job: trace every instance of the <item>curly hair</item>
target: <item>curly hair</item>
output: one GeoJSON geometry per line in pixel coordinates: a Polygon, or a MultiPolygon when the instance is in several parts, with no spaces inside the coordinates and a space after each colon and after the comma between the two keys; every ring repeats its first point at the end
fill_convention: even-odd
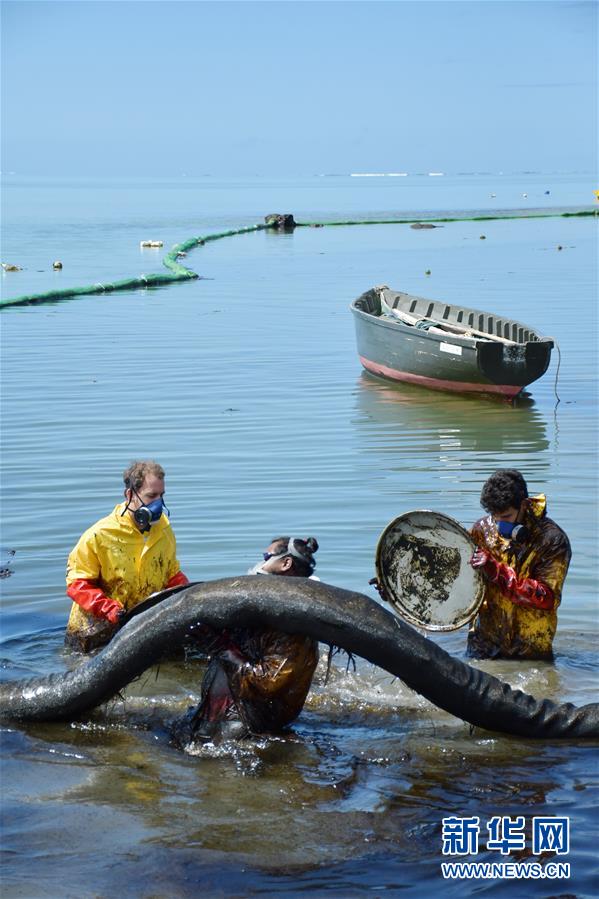
{"type": "Polygon", "coordinates": [[[519,508],[523,500],[528,497],[528,489],[525,479],[519,471],[508,469],[499,469],[484,484],[481,493],[480,501],[483,508],[491,514],[498,514],[509,508],[519,508]]]}
{"type": "Polygon", "coordinates": [[[271,542],[273,546],[275,554],[284,553],[288,549],[290,540],[293,539],[293,548],[298,555],[290,553],[285,554],[291,559],[293,564],[292,569],[297,576],[308,577],[312,574],[316,565],[313,555],[318,549],[318,543],[315,537],[309,537],[304,539],[298,538],[291,538],[287,536],[273,538],[271,542]]]}
{"type": "Polygon", "coordinates": [[[153,475],[160,479],[165,479],[165,474],[164,469],[156,462],[152,460],[138,460],[131,463],[123,473],[123,480],[126,488],[136,491],[140,490],[147,475],[153,475]]]}

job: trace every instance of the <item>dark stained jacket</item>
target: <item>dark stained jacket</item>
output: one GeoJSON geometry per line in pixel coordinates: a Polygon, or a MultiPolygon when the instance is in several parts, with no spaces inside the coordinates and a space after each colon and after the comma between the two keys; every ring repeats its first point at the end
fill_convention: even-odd
{"type": "Polygon", "coordinates": [[[513,568],[518,579],[531,578],[549,587],[554,596],[554,605],[552,610],[538,609],[516,604],[502,591],[500,583],[487,582],[484,601],[469,637],[468,644],[471,654],[481,657],[489,657],[543,659],[552,657],[552,645],[557,626],[557,608],[561,600],[561,593],[571,557],[570,543],[564,531],[546,515],[546,497],[542,495],[527,498],[523,524],[529,529],[529,539],[521,545],[502,538],[491,515],[485,516],[475,523],[471,531],[475,543],[499,562],[503,562],[513,568]]]}
{"type": "Polygon", "coordinates": [[[218,736],[240,736],[280,731],[298,717],[304,705],[318,661],[318,643],[310,638],[273,631],[244,630],[232,631],[227,638],[227,645],[214,654],[207,668],[202,685],[202,702],[194,714],[193,734],[206,738],[218,736]]]}

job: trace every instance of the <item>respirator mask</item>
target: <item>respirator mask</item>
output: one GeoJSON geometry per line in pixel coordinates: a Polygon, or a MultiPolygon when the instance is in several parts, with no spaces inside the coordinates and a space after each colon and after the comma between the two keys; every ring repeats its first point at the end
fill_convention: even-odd
{"type": "MultiPolygon", "coordinates": [[[[147,504],[143,504],[137,509],[132,512],[134,520],[141,533],[149,531],[152,525],[159,521],[164,509],[170,517],[170,512],[166,506],[162,497],[160,497],[147,504]]],[[[135,489],[131,487],[132,492],[141,502],[141,498],[135,489]]],[[[121,514],[124,515],[129,508],[130,499],[121,514]]]]}
{"type": "Polygon", "coordinates": [[[268,576],[269,572],[263,570],[264,562],[258,562],[257,564],[247,570],[247,575],[257,575],[259,574],[268,576]]]}
{"type": "Polygon", "coordinates": [[[142,533],[150,530],[151,526],[161,519],[163,509],[169,513],[161,497],[150,503],[142,506],[133,512],[133,517],[139,529],[142,533]]]}
{"type": "Polygon", "coordinates": [[[272,575],[273,573],[263,569],[264,564],[271,559],[279,559],[289,554],[286,550],[285,552],[277,554],[266,552],[263,553],[263,561],[259,562],[247,571],[247,575],[255,575],[259,574],[264,575],[272,575]]]}
{"type": "Polygon", "coordinates": [[[510,540],[515,543],[524,543],[528,540],[529,533],[528,529],[521,524],[503,521],[497,521],[497,529],[501,537],[510,540]]]}

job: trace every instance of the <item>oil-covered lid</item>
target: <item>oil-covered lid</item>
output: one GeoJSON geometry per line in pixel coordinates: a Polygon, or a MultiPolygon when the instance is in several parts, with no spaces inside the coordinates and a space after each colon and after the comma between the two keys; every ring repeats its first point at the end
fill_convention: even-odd
{"type": "Polygon", "coordinates": [[[476,546],[469,534],[457,521],[441,513],[425,510],[415,510],[401,515],[389,523],[380,536],[377,546],[375,564],[382,596],[408,622],[432,631],[447,631],[457,629],[470,621],[476,614],[484,596],[484,582],[482,574],[468,564],[476,546]]]}

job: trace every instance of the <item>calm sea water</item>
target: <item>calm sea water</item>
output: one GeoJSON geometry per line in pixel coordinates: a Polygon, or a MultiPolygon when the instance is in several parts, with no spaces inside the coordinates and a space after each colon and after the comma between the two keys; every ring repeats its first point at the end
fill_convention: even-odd
{"type": "MultiPolygon", "coordinates": [[[[594,700],[597,680],[597,283],[595,219],[548,218],[448,224],[427,232],[396,225],[296,230],[293,234],[259,233],[216,241],[190,253],[186,263],[204,279],[175,286],[5,310],[2,314],[2,545],[15,551],[12,576],[2,581],[2,676],[9,679],[63,670],[72,663],[61,647],[69,603],[64,594],[65,558],[82,531],[119,501],[121,472],[133,457],[155,456],[167,469],[167,497],[183,569],[194,580],[244,573],[275,533],[314,534],[320,542],[317,572],[323,580],[370,594],[377,536],[393,517],[412,508],[436,508],[468,525],[479,516],[479,486],[496,467],[520,467],[534,492],[547,492],[550,512],[570,535],[574,553],[560,612],[555,664],[486,662],[484,668],[532,694],[580,704],[594,700]],[[471,305],[521,320],[558,341],[561,357],[556,400],[557,352],[549,372],[511,407],[496,399],[464,398],[386,384],[360,371],[348,303],[367,288],[382,283],[420,295],[471,305]]],[[[4,896],[102,896],[413,895],[596,895],[597,767],[593,748],[581,743],[535,743],[470,729],[367,664],[347,673],[341,661],[326,686],[322,670],[291,737],[189,756],[169,747],[167,723],[198,697],[201,672],[196,663],[181,661],[150,671],[118,701],[80,722],[2,730],[4,896]],[[442,881],[440,869],[443,816],[494,816],[568,815],[571,822],[570,881],[442,881]]],[[[594,184],[580,176],[530,174],[392,178],[331,177],[281,180],[57,181],[8,177],[4,186],[3,259],[24,269],[1,277],[5,297],[160,271],[162,255],[177,241],[261,221],[269,212],[292,212],[299,221],[429,216],[451,212],[589,208],[594,184]],[[142,239],[163,239],[164,251],[139,250],[142,239]]],[[[464,655],[465,630],[436,639],[456,655],[464,655]]],[[[506,860],[481,846],[478,860],[506,860]]]]}

